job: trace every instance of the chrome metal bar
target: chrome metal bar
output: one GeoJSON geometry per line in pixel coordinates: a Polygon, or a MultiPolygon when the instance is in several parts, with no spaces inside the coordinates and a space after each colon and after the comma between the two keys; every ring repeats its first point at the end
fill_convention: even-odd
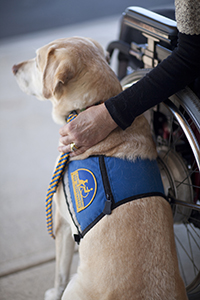
{"type": "Polygon", "coordinates": [[[166,106],[178,121],[181,127],[184,132],[191,147],[195,158],[199,169],[200,171],[200,146],[199,146],[195,136],[190,127],[190,126],[185,118],[174,104],[168,99],[169,100],[164,101],[165,106],[166,106]]]}

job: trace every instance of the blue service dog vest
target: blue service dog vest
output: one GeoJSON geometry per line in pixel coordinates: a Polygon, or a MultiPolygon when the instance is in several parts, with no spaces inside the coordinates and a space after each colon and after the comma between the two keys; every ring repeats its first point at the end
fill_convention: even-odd
{"type": "Polygon", "coordinates": [[[147,159],[143,160],[139,159],[133,162],[113,157],[97,156],[93,156],[84,160],[72,161],[68,164],[68,168],[63,178],[63,184],[67,205],[73,221],[79,234],[74,236],[77,243],[103,216],[111,214],[111,211],[120,205],[127,202],[141,198],[153,196],[161,196],[165,198],[164,191],[159,169],[156,160],[151,160],[147,159]],[[70,192],[70,196],[66,194],[66,184],[70,192]]]}

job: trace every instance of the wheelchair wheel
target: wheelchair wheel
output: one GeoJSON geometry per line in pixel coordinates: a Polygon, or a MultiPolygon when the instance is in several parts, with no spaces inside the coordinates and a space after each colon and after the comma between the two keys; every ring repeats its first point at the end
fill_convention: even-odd
{"type": "MultiPolygon", "coordinates": [[[[156,144],[158,153],[158,162],[163,182],[165,193],[171,200],[171,204],[174,220],[174,232],[180,271],[185,284],[189,299],[200,299],[200,112],[200,99],[188,88],[186,88],[155,107],[146,112],[145,115],[149,122],[152,130],[152,134],[156,144]]],[[[148,73],[151,69],[140,69],[125,77],[121,82],[123,89],[127,88],[136,82],[148,73]]]]}

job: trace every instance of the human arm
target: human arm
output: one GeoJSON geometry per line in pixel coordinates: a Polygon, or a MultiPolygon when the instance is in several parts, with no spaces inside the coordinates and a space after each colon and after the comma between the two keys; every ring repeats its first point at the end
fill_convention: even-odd
{"type": "Polygon", "coordinates": [[[111,98],[105,102],[106,107],[114,120],[123,130],[130,126],[136,117],[155,105],[165,100],[170,96],[191,83],[194,79],[200,75],[200,35],[188,35],[179,33],[178,47],[173,51],[171,55],[150,72],[143,78],[135,84],[115,97],[111,98]]]}
{"type": "MultiPolygon", "coordinates": [[[[190,0],[186,1],[176,0],[176,8],[178,12],[177,17],[179,33],[179,37],[178,46],[168,58],[162,62],[147,75],[136,84],[120,94],[106,101],[105,103],[92,109],[98,114],[98,119],[92,118],[91,109],[87,110],[81,114],[69,125],[73,127],[74,133],[79,127],[80,133],[80,138],[77,134],[75,143],[80,147],[80,151],[84,152],[88,147],[105,138],[118,124],[123,130],[131,125],[135,118],[143,112],[166,99],[173,94],[187,85],[200,75],[200,16],[200,3],[190,0]],[[80,118],[85,118],[85,122],[81,128],[78,125],[80,118]],[[99,131],[98,128],[106,128],[106,130],[99,131]],[[105,110],[105,106],[109,113],[109,115],[105,110]],[[103,114],[107,116],[103,119],[103,114]],[[87,135],[87,140],[83,137],[87,135]],[[86,133],[83,127],[87,129],[86,133]]],[[[73,142],[72,137],[70,141],[70,130],[63,130],[61,133],[62,136],[61,141],[65,144],[73,142]],[[67,134],[68,138],[66,139],[67,134]]],[[[72,155],[80,154],[79,149],[72,155]]],[[[65,148],[60,148],[61,152],[65,148]]],[[[68,145],[68,150],[70,150],[68,145]]]]}
{"type": "Polygon", "coordinates": [[[178,46],[167,59],[162,62],[147,75],[137,83],[116,97],[110,99],[106,102],[106,106],[116,123],[123,129],[131,125],[136,117],[151,107],[163,101],[173,94],[192,82],[196,77],[200,76],[200,2],[195,0],[175,0],[175,8],[177,24],[177,27],[179,31],[178,38],[178,46]]]}

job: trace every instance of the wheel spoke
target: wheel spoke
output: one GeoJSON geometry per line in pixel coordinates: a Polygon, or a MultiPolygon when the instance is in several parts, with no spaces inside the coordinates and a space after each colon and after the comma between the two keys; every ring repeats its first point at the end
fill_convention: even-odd
{"type": "Polygon", "coordinates": [[[166,157],[168,157],[171,151],[172,151],[172,147],[170,147],[163,157],[163,161],[166,157]]]}
{"type": "MultiPolygon", "coordinates": [[[[186,286],[186,290],[191,293],[200,283],[200,216],[199,210],[195,203],[198,204],[200,187],[198,174],[199,158],[198,154],[199,152],[199,139],[196,133],[200,127],[199,114],[200,105],[194,94],[187,88],[186,88],[157,106],[157,111],[154,107],[150,112],[150,118],[152,133],[155,138],[159,155],[158,161],[161,174],[166,195],[170,195],[178,201],[171,204],[174,218],[174,228],[176,245],[180,271],[186,286]],[[163,123],[155,123],[156,119],[159,115],[154,113],[156,111],[164,115],[163,119],[163,123]],[[195,139],[191,138],[188,132],[193,132],[195,139]],[[167,121],[167,131],[163,126],[166,119],[167,121]],[[160,128],[155,128],[155,124],[159,124],[160,128]]],[[[139,70],[128,76],[123,84],[131,84],[141,78],[149,72],[149,70],[139,70]]]]}
{"type": "Polygon", "coordinates": [[[177,139],[173,141],[174,149],[175,147],[179,141],[180,139],[181,141],[181,139],[184,135],[183,131],[180,136],[179,134],[179,136],[176,138],[177,139]]]}
{"type": "MultiPolygon", "coordinates": [[[[197,227],[200,228],[200,220],[197,220],[197,218],[190,216],[189,220],[190,218],[190,220],[195,222],[199,224],[197,227]]],[[[195,232],[199,238],[200,238],[200,236],[195,232]]],[[[193,230],[195,231],[194,227],[193,230]]],[[[189,224],[190,224],[190,223],[189,222],[189,224]]]]}
{"type": "Polygon", "coordinates": [[[194,262],[191,258],[187,251],[187,250],[184,246],[180,240],[177,236],[176,234],[175,237],[175,238],[181,247],[183,251],[184,251],[188,258],[191,262],[192,263],[194,268],[198,271],[198,267],[196,266],[194,262]]]}
{"type": "MultiPolygon", "coordinates": [[[[192,216],[192,214],[190,214],[189,218],[188,215],[187,215],[183,213],[180,205],[175,205],[174,203],[173,207],[176,207],[176,210],[178,214],[182,215],[185,219],[184,218],[184,223],[186,223],[191,226],[193,225],[191,225],[192,221],[191,223],[192,220],[197,223],[199,224],[199,227],[197,226],[199,229],[200,227],[200,219],[196,219],[198,218],[192,216]],[[187,219],[188,217],[189,221],[187,219]]],[[[200,235],[197,232],[193,226],[192,228],[193,230],[199,239],[200,239],[200,235]]],[[[173,209],[174,211],[174,208],[173,209]]]]}
{"type": "Polygon", "coordinates": [[[191,186],[191,187],[195,188],[200,189],[200,187],[192,184],[187,183],[183,182],[190,177],[185,178],[183,181],[180,182],[176,180],[175,182],[179,185],[176,185],[176,189],[177,188],[181,185],[191,186]]]}
{"type": "MultiPolygon", "coordinates": [[[[184,223],[186,230],[188,239],[189,245],[191,255],[191,259],[194,263],[194,258],[192,248],[190,236],[190,233],[187,225],[185,224],[184,223]]],[[[198,271],[194,268],[194,264],[193,267],[193,268],[195,276],[196,276],[197,272],[198,271]]]]}
{"type": "Polygon", "coordinates": [[[172,131],[173,127],[173,121],[174,117],[170,118],[170,126],[169,130],[170,134],[168,143],[168,147],[170,148],[170,144],[172,140],[172,135],[173,129],[172,131]]]}
{"type": "MultiPolygon", "coordinates": [[[[191,231],[189,231],[190,236],[192,237],[198,249],[200,250],[200,245],[199,247],[200,244],[198,243],[197,242],[191,231]]],[[[198,236],[196,237],[200,239],[200,236],[191,224],[188,222],[188,224],[193,232],[198,236]]],[[[187,226],[186,223],[185,226],[187,226]]]]}
{"type": "MultiPolygon", "coordinates": [[[[186,181],[186,180],[192,176],[192,174],[197,173],[195,172],[199,173],[197,171],[197,167],[195,170],[190,171],[184,179],[180,182],[176,181],[178,184],[176,187],[177,188],[182,184],[188,185],[190,184],[184,182],[186,181]]],[[[189,186],[192,186],[196,188],[200,188],[199,186],[194,186],[193,184],[191,185],[189,186]]]]}
{"type": "Polygon", "coordinates": [[[176,246],[176,250],[179,263],[179,266],[181,270],[181,274],[185,284],[187,287],[188,283],[185,275],[184,269],[181,258],[180,257],[179,251],[177,245],[176,246]]]}

